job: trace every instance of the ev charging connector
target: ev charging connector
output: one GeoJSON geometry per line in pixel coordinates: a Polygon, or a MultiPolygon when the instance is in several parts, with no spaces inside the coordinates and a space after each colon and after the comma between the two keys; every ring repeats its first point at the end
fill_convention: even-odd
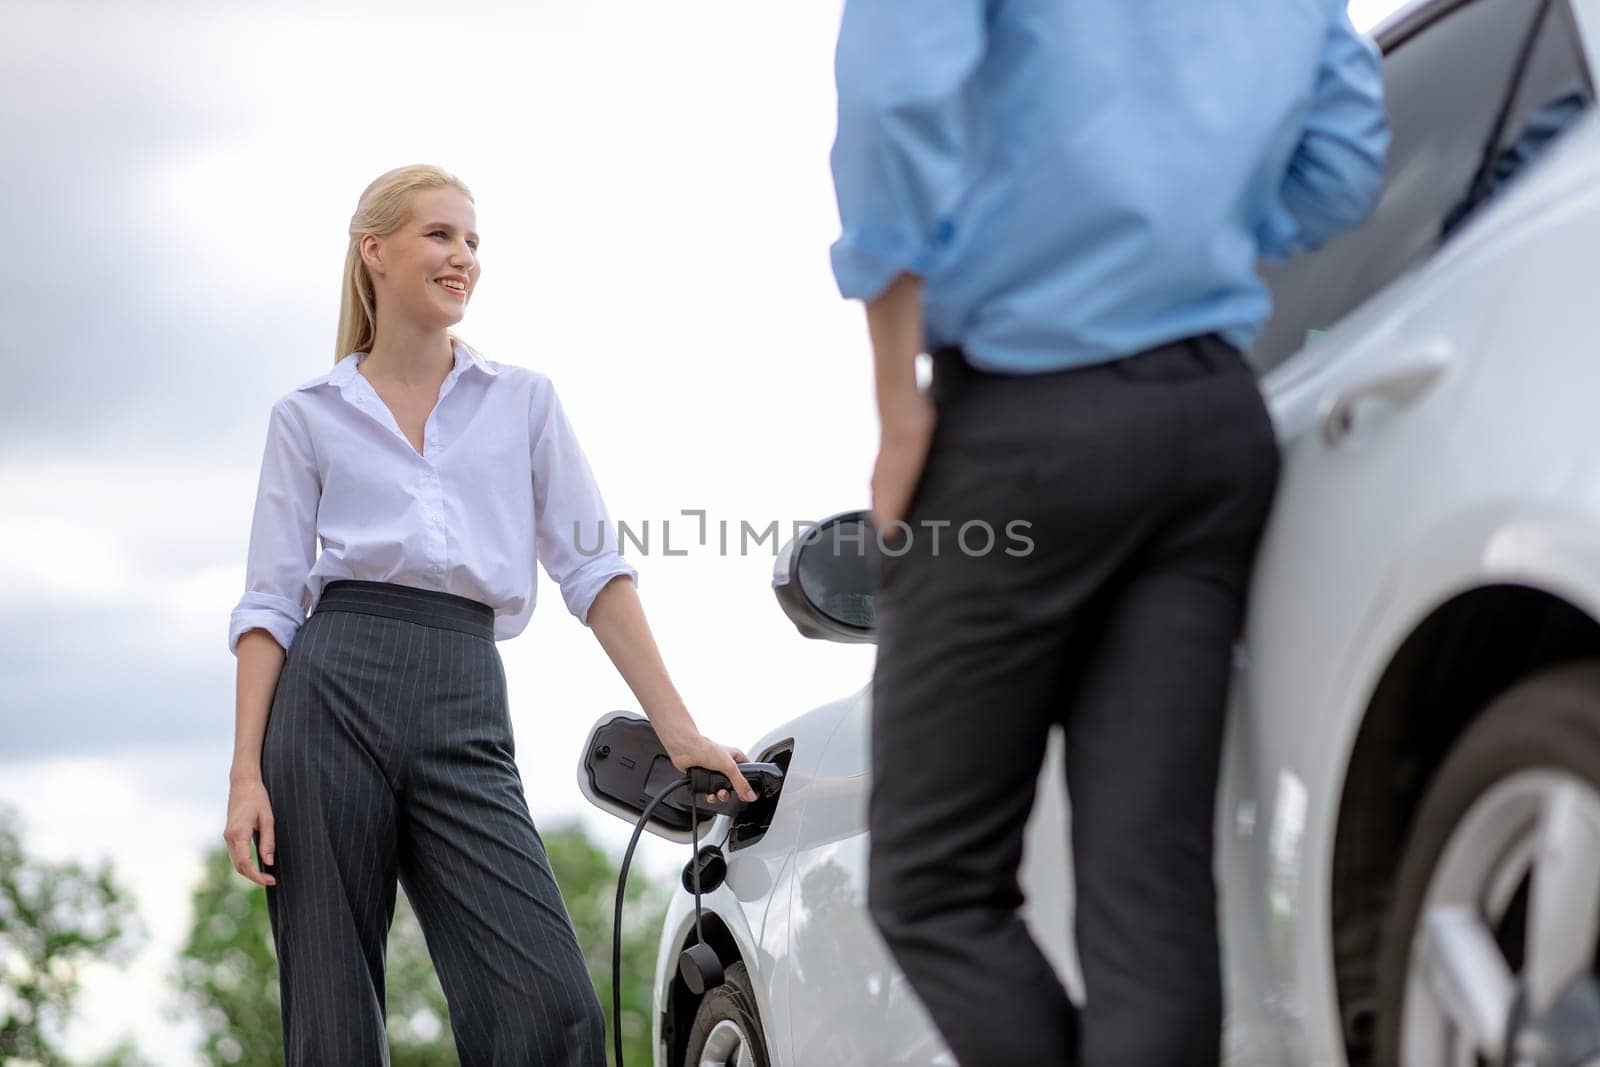
{"type": "MultiPolygon", "coordinates": [[[[692,993],[699,995],[724,983],[724,967],[703,934],[701,896],[723,884],[728,867],[719,847],[698,843],[703,823],[719,814],[734,815],[745,806],[724,774],[695,766],[685,775],[674,766],[647,719],[621,711],[592,730],[578,769],[579,790],[595,805],[634,823],[634,830],[622,860],[615,903],[612,954],[613,986],[613,1031],[616,1067],[623,1067],[620,1012],[620,962],[621,926],[626,880],[638,839],[648,824],[662,837],[692,846],[693,854],[683,873],[684,886],[695,898],[696,943],[679,954],[678,973],[692,993]],[[727,801],[709,801],[702,799],[726,788],[730,795],[727,801]],[[687,787],[687,799],[669,799],[687,787]]],[[[738,770],[760,797],[774,798],[782,788],[784,770],[773,763],[739,763],[738,770]]]]}

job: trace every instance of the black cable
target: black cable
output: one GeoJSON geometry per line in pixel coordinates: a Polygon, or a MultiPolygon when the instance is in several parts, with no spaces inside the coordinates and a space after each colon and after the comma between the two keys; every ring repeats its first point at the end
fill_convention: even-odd
{"type": "Polygon", "coordinates": [[[691,791],[692,846],[694,858],[692,866],[692,877],[695,906],[696,941],[704,944],[701,909],[701,867],[698,840],[698,794],[691,791]]]}
{"type": "Polygon", "coordinates": [[[686,776],[669,784],[652,797],[637,822],[623,859],[619,875],[614,915],[612,960],[613,980],[613,1027],[616,1067],[623,1067],[620,982],[622,918],[626,880],[632,857],[641,834],[654,810],[663,799],[677,789],[689,784],[689,780],[686,776]]]}

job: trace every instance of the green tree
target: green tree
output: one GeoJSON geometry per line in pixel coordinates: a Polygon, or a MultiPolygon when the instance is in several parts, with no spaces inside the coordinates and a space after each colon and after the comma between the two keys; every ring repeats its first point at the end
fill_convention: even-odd
{"type": "Polygon", "coordinates": [[[106,1053],[84,1065],[84,1067],[158,1067],[153,1062],[145,1058],[138,1050],[132,1038],[126,1037],[106,1053]]]}
{"type": "Polygon", "coordinates": [[[109,859],[91,871],[76,862],[53,864],[29,857],[24,850],[19,820],[14,809],[0,805],[0,1063],[38,1064],[53,1067],[67,1063],[51,1039],[70,1018],[83,968],[92,962],[126,963],[146,934],[127,890],[117,881],[109,859]]]}
{"type": "MultiPolygon", "coordinates": [[[[202,1056],[211,1064],[265,1067],[284,1064],[277,965],[265,893],[236,874],[224,845],[208,851],[203,878],[193,893],[194,922],[180,958],[175,984],[185,1000],[199,1009],[202,1032],[202,1056]]],[[[445,1003],[416,916],[402,891],[397,897],[386,958],[386,1026],[394,1067],[442,1067],[457,1064],[445,1003]]]]}
{"type": "MultiPolygon", "coordinates": [[[[546,849],[606,1017],[607,1056],[610,1063],[612,1034],[612,989],[611,954],[616,885],[619,866],[575,824],[542,834],[546,849]]],[[[625,1063],[639,1067],[653,1062],[650,1040],[653,981],[659,935],[668,899],[667,889],[652,883],[636,864],[630,870],[623,920],[621,968],[622,1025],[625,1063]]]]}
{"type": "MultiPolygon", "coordinates": [[[[225,846],[208,853],[204,877],[193,893],[195,921],[180,957],[175,983],[186,1001],[198,1010],[203,1034],[202,1055],[209,1064],[243,1067],[278,1067],[283,1061],[277,968],[264,892],[234,873],[225,846]]],[[[445,1067],[457,1064],[446,1006],[420,926],[401,891],[389,937],[386,970],[387,1030],[394,1067],[445,1067]]],[[[611,921],[617,865],[576,826],[561,826],[541,834],[607,1017],[609,1043],[611,921]]],[[[665,905],[665,892],[631,872],[623,940],[625,1057],[630,1064],[650,1064],[650,1006],[657,934],[665,905]]]]}
{"type": "Polygon", "coordinates": [[[275,958],[265,895],[233,871],[226,846],[218,845],[206,853],[202,878],[192,895],[193,921],[175,976],[179,992],[200,1010],[203,1057],[211,1064],[267,1065],[283,1063],[279,1018],[279,996],[275,958]]]}

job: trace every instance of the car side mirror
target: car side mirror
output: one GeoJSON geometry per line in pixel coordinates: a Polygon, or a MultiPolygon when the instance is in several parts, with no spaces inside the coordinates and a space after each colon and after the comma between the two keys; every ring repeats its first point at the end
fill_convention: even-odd
{"type": "Polygon", "coordinates": [[[875,535],[865,511],[856,510],[839,514],[806,527],[779,551],[773,574],[772,587],[783,611],[804,636],[846,643],[871,643],[876,641],[876,622],[869,560],[870,542],[875,535]]]}

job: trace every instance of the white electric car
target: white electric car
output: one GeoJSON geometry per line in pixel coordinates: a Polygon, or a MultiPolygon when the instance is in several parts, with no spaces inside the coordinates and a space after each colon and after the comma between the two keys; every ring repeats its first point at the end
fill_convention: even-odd
{"type": "MultiPolygon", "coordinates": [[[[1314,253],[1265,269],[1276,310],[1254,353],[1284,451],[1282,482],[1257,569],[1232,692],[1217,833],[1230,1064],[1575,1065],[1600,1055],[1600,348],[1600,121],[1590,104],[1600,42],[1600,0],[1424,0],[1379,26],[1393,135],[1387,191],[1371,222],[1314,253]]],[[[787,770],[779,796],[703,825],[701,841],[722,842],[726,874],[704,898],[703,938],[727,968],[727,981],[696,995],[677,967],[681,951],[696,941],[692,897],[678,892],[665,921],[656,978],[656,1064],[871,1066],[954,1062],[884,948],[864,908],[870,695],[862,691],[778,726],[746,750],[787,770]]],[[[831,519],[783,549],[773,582],[784,608],[807,636],[871,641],[871,601],[865,562],[848,545],[860,515],[831,519]]],[[[1026,838],[1024,915],[1075,997],[1082,995],[1070,939],[1071,882],[1060,752],[1050,752],[1026,838]]],[[[650,828],[678,842],[689,833],[661,824],[650,828]]]]}

